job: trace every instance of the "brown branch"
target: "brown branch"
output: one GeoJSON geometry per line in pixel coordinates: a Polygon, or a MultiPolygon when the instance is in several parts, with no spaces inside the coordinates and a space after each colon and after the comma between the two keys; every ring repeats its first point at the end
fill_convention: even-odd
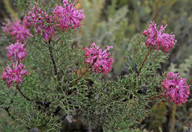
{"type": "MultiPolygon", "coordinates": [[[[82,77],[88,72],[88,69],[82,69],[84,70],[83,72],[81,68],[80,70],[74,71],[75,73],[79,75],[79,76],[73,83],[72,81],[72,86],[74,86],[81,78],[82,77]]],[[[72,90],[68,90],[66,93],[66,95],[70,95],[69,94],[71,91],[72,90]]]]}
{"type": "Polygon", "coordinates": [[[18,85],[16,85],[16,88],[19,92],[26,100],[31,101],[28,97],[24,94],[23,93],[20,89],[18,85]]]}
{"type": "Polygon", "coordinates": [[[151,97],[148,99],[153,100],[155,98],[163,96],[161,95],[163,94],[158,94],[158,95],[151,97]]]}
{"type": "Polygon", "coordinates": [[[11,117],[14,121],[15,119],[12,115],[9,110],[10,107],[7,107],[3,109],[7,112],[7,113],[9,117],[11,117]]]}
{"type": "MultiPolygon", "coordinates": [[[[24,94],[23,93],[19,87],[20,86],[16,85],[16,88],[19,92],[25,99],[29,101],[34,101],[29,98],[24,94]]],[[[49,106],[49,104],[45,105],[47,104],[45,104],[40,101],[35,101],[36,104],[39,104],[44,106],[47,107],[47,105],[49,106]]]]}
{"type": "Polygon", "coordinates": [[[148,57],[149,56],[152,49],[151,47],[148,53],[145,57],[144,61],[143,61],[138,73],[137,76],[139,76],[144,65],[148,57]]]}
{"type": "Polygon", "coordinates": [[[50,57],[54,68],[54,73],[56,76],[59,83],[58,90],[59,91],[61,92],[61,88],[59,87],[61,87],[60,78],[58,74],[58,72],[55,60],[53,54],[53,50],[50,43],[52,41],[49,40],[48,44],[50,45],[48,45],[50,57]]]}
{"type": "Polygon", "coordinates": [[[79,76],[79,78],[76,79],[72,86],[77,83],[78,80],[82,78],[81,77],[83,77],[88,71],[88,69],[82,69],[84,68],[81,69],[76,72],[79,76]]]}
{"type": "Polygon", "coordinates": [[[192,111],[184,122],[183,125],[183,126],[187,125],[187,124],[192,117],[192,111]]]}
{"type": "Polygon", "coordinates": [[[142,69],[148,57],[149,56],[152,49],[151,47],[149,51],[145,57],[144,61],[143,61],[138,73],[137,74],[137,75],[134,82],[134,89],[136,87],[136,83],[137,79],[140,75],[142,69]]]}
{"type": "Polygon", "coordinates": [[[173,104],[172,107],[171,120],[170,119],[171,125],[169,131],[169,132],[173,132],[175,130],[176,118],[175,120],[176,108],[177,108],[176,104],[173,104]]]}
{"type": "Polygon", "coordinates": [[[53,52],[52,48],[50,44],[50,40],[49,42],[49,46],[48,46],[51,59],[52,63],[54,67],[54,72],[57,77],[57,75],[58,73],[56,63],[53,56],[53,52]]]}

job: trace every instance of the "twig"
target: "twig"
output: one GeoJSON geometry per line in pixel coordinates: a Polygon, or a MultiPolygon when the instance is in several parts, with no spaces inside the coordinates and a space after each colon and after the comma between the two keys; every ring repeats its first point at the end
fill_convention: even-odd
{"type": "Polygon", "coordinates": [[[16,88],[19,92],[26,100],[31,101],[28,97],[24,94],[23,93],[20,89],[18,85],[16,85],[16,88]]]}
{"type": "Polygon", "coordinates": [[[138,73],[137,74],[137,75],[134,82],[134,89],[136,87],[136,83],[137,79],[140,75],[142,69],[148,57],[149,56],[152,49],[151,47],[149,51],[145,57],[144,61],[143,61],[138,73]]]}
{"type": "Polygon", "coordinates": [[[76,79],[74,83],[72,85],[73,87],[75,83],[76,84],[78,80],[82,79],[80,78],[82,77],[87,73],[88,69],[86,70],[81,74],[81,68],[80,71],[80,77],[76,79]]]}
{"type": "MultiPolygon", "coordinates": [[[[26,100],[31,101],[33,101],[25,95],[21,90],[17,84],[16,87],[16,88],[19,92],[26,100]]],[[[39,101],[35,101],[36,104],[41,104],[39,105],[47,106],[45,104],[39,101]]]]}
{"type": "Polygon", "coordinates": [[[149,55],[152,49],[151,47],[148,53],[145,57],[144,61],[143,61],[138,73],[137,76],[140,76],[141,71],[149,55]]]}
{"type": "Polygon", "coordinates": [[[10,116],[14,121],[15,119],[11,114],[9,110],[10,107],[7,107],[3,109],[7,112],[8,116],[10,116]]]}
{"type": "Polygon", "coordinates": [[[60,78],[58,74],[58,72],[55,60],[53,54],[53,50],[50,43],[51,42],[50,39],[48,43],[49,45],[48,46],[51,59],[52,63],[54,67],[54,73],[56,76],[59,83],[58,90],[58,91],[62,91],[61,90],[60,86],[61,88],[60,78]]]}
{"type": "MultiPolygon", "coordinates": [[[[72,81],[72,86],[74,86],[81,78],[83,76],[88,72],[88,69],[86,70],[81,74],[81,68],[80,71],[80,75],[73,83],[72,81]]],[[[70,95],[69,94],[71,91],[72,90],[68,90],[66,93],[66,95],[70,95]]],[[[73,71],[77,74],[78,74],[78,71],[73,71]]]]}
{"type": "Polygon", "coordinates": [[[54,59],[53,54],[52,48],[50,44],[50,40],[49,42],[49,46],[48,46],[51,59],[52,63],[54,67],[54,72],[57,77],[57,75],[58,73],[56,64],[54,59]]]}
{"type": "Polygon", "coordinates": [[[163,94],[158,94],[158,95],[151,97],[148,99],[153,100],[155,98],[163,96],[161,95],[163,94]]]}
{"type": "Polygon", "coordinates": [[[175,120],[176,107],[177,107],[176,104],[174,104],[172,105],[172,109],[171,118],[172,118],[171,122],[171,126],[169,132],[173,132],[175,127],[176,119],[175,120]]]}
{"type": "Polygon", "coordinates": [[[184,122],[183,125],[184,127],[189,121],[192,117],[192,111],[184,122]]]}

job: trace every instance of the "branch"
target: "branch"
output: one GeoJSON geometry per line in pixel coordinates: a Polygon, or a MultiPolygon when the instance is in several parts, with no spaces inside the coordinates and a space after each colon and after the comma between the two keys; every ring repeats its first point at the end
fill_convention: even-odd
{"type": "Polygon", "coordinates": [[[183,126],[187,125],[187,124],[191,118],[192,116],[192,111],[184,122],[183,125],[183,126]]]}
{"type": "Polygon", "coordinates": [[[143,61],[138,73],[137,74],[136,79],[135,77],[134,88],[136,87],[136,83],[137,79],[140,75],[142,69],[148,57],[149,56],[152,49],[151,47],[150,49],[146,56],[145,57],[144,61],[143,61]]]}
{"type": "Polygon", "coordinates": [[[176,118],[175,120],[176,108],[177,108],[176,104],[174,104],[173,103],[172,108],[171,119],[172,117],[170,129],[169,131],[172,132],[175,130],[176,118]]]}
{"type": "Polygon", "coordinates": [[[137,76],[140,76],[141,71],[149,55],[152,49],[151,47],[148,53],[145,57],[144,61],[143,61],[138,73],[137,76]]]}
{"type": "Polygon", "coordinates": [[[50,45],[50,40],[49,42],[49,46],[48,46],[51,59],[52,63],[54,67],[54,72],[57,77],[58,74],[57,68],[53,55],[53,51],[51,46],[50,45]]]}
{"type": "Polygon", "coordinates": [[[153,100],[155,98],[163,96],[161,95],[163,94],[158,94],[158,95],[151,97],[148,99],[153,100]]]}
{"type": "MultiPolygon", "coordinates": [[[[61,85],[60,81],[60,77],[59,77],[57,68],[55,60],[53,54],[53,50],[50,44],[50,40],[48,44],[50,45],[48,45],[50,57],[53,65],[54,67],[54,73],[56,76],[59,83],[59,86],[58,87],[62,86],[61,85]]],[[[61,89],[62,88],[58,88],[58,91],[61,91],[61,89]]]]}
{"type": "Polygon", "coordinates": [[[7,107],[3,109],[7,112],[8,116],[10,116],[14,121],[15,119],[11,114],[9,110],[10,107],[7,107]]]}
{"type": "Polygon", "coordinates": [[[16,85],[16,88],[19,92],[26,100],[31,101],[31,99],[30,99],[24,94],[23,93],[20,89],[18,85],[16,85]]]}

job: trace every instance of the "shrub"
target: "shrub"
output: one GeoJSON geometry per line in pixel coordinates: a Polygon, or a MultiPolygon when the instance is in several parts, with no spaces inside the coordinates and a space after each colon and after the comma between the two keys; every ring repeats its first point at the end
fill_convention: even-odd
{"type": "MultiPolygon", "coordinates": [[[[125,67],[129,74],[123,76],[119,76],[115,78],[111,77],[109,72],[112,70],[112,64],[114,63],[113,54],[110,50],[113,46],[106,46],[106,50],[102,46],[98,46],[94,43],[88,48],[82,49],[74,45],[71,40],[72,34],[78,31],[85,17],[83,11],[75,8],[75,2],[70,2],[67,0],[63,0],[63,3],[57,2],[50,7],[42,7],[40,3],[34,3],[31,9],[24,17],[21,31],[26,30],[28,35],[16,35],[21,33],[19,29],[13,28],[4,32],[10,40],[16,42],[7,47],[8,55],[11,63],[2,72],[2,79],[0,82],[2,87],[0,91],[1,99],[0,98],[1,108],[5,109],[16,122],[18,130],[27,130],[38,129],[42,131],[60,131],[65,118],[70,115],[74,116],[77,115],[82,118],[84,123],[91,128],[95,128],[99,127],[105,130],[120,130],[133,128],[146,117],[151,107],[149,103],[160,97],[162,99],[157,101],[166,100],[166,98],[176,104],[181,104],[186,102],[189,94],[189,85],[187,85],[186,80],[173,73],[169,73],[165,76],[157,73],[161,63],[167,58],[169,52],[174,46],[176,41],[175,36],[167,33],[162,33],[165,29],[162,24],[158,27],[152,22],[147,30],[143,32],[143,35],[138,35],[129,43],[130,47],[126,58],[125,67]],[[47,12],[52,7],[53,11],[47,12]],[[187,93],[184,97],[183,93],[187,93]],[[9,37],[12,33],[12,38],[9,37]]],[[[3,28],[12,27],[10,22],[3,28]]]]}

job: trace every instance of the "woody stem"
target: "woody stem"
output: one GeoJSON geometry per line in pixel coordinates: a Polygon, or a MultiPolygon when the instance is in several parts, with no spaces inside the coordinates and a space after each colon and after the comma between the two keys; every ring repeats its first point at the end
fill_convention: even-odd
{"type": "Polygon", "coordinates": [[[155,98],[163,96],[161,95],[163,94],[158,94],[158,95],[151,97],[148,99],[153,100],[155,98]]]}
{"type": "Polygon", "coordinates": [[[20,86],[16,85],[16,88],[19,92],[26,100],[31,101],[28,97],[24,94],[23,93],[19,87],[20,86]]]}
{"type": "Polygon", "coordinates": [[[51,46],[51,40],[49,40],[48,44],[50,45],[48,45],[50,57],[54,68],[54,73],[57,78],[59,85],[57,90],[60,91],[61,91],[61,90],[60,86],[61,88],[60,78],[58,74],[57,66],[53,55],[53,50],[51,46]]]}
{"type": "Polygon", "coordinates": [[[151,47],[148,53],[145,57],[144,61],[143,61],[138,73],[137,76],[139,76],[144,65],[152,49],[151,47]]]}
{"type": "Polygon", "coordinates": [[[152,49],[151,47],[149,51],[147,54],[144,59],[144,61],[143,61],[138,73],[137,74],[136,79],[135,77],[134,87],[135,89],[136,85],[136,81],[137,79],[140,75],[142,69],[148,57],[149,56],[152,49]]]}

